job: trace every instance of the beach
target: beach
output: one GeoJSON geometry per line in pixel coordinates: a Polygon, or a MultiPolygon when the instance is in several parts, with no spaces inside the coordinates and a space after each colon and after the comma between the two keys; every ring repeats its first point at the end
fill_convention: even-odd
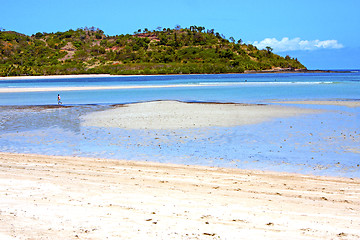
{"type": "Polygon", "coordinates": [[[100,78],[117,77],[121,77],[126,75],[119,75],[101,74],[79,74],[77,75],[54,75],[36,76],[16,76],[0,77],[0,80],[22,80],[41,79],[61,79],[80,78],[95,78],[93,77],[100,78]]]}
{"type": "Polygon", "coordinates": [[[96,112],[86,115],[82,118],[84,126],[91,126],[112,128],[135,129],[184,129],[204,127],[227,127],[254,124],[268,121],[275,118],[280,118],[297,116],[305,114],[314,114],[322,111],[292,107],[275,106],[262,104],[246,104],[224,103],[188,103],[176,101],[155,101],[150,102],[121,105],[108,110],[96,112]]]}
{"type": "Polygon", "coordinates": [[[359,239],[360,218],[358,214],[360,210],[360,179],[328,177],[283,173],[221,168],[100,159],[0,153],[0,179],[1,183],[0,218],[0,239],[197,239],[290,239],[359,239]]]}
{"type": "MultiPolygon", "coordinates": [[[[103,90],[117,90],[138,89],[147,89],[168,88],[173,88],[194,87],[199,87],[214,86],[210,84],[205,85],[205,84],[201,85],[191,84],[192,85],[184,84],[176,84],[174,85],[143,85],[121,86],[105,86],[83,87],[45,87],[23,88],[0,88],[0,93],[14,93],[35,92],[49,92],[70,91],[82,91],[103,90]]],[[[220,84],[218,84],[218,86],[223,86],[220,84]]]]}
{"type": "Polygon", "coordinates": [[[256,76],[241,75],[191,76],[174,77],[170,76],[140,78],[132,76],[116,79],[120,76],[61,76],[50,81],[26,77],[3,82],[0,92],[2,99],[0,110],[0,239],[310,239],[360,239],[360,216],[360,189],[359,152],[360,132],[358,127],[359,107],[357,82],[335,83],[336,75],[319,81],[317,75],[304,78],[299,75],[275,75],[281,82],[261,74],[256,76]],[[57,105],[55,91],[60,92],[64,105],[57,105]],[[245,82],[245,78],[251,78],[253,82],[245,82]],[[87,77],[84,81],[76,78],[87,77]]]}

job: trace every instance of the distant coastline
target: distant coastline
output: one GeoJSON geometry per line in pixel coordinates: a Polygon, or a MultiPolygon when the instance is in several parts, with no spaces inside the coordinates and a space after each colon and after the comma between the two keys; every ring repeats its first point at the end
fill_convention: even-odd
{"type": "Polygon", "coordinates": [[[109,36],[99,29],[91,28],[81,28],[64,32],[48,33],[40,33],[30,36],[11,31],[0,31],[0,46],[7,46],[6,54],[0,54],[0,76],[43,75],[82,74],[144,75],[171,74],[204,74],[241,73],[250,70],[299,69],[306,68],[299,60],[288,55],[283,57],[272,52],[272,48],[259,49],[251,44],[244,44],[242,40],[228,39],[213,30],[197,26],[190,26],[190,28],[163,29],[138,31],[132,34],[109,36]]]}
{"type": "Polygon", "coordinates": [[[16,80],[37,79],[53,79],[76,78],[91,78],[122,77],[145,76],[163,76],[180,75],[178,76],[185,75],[208,75],[215,74],[213,75],[226,74],[263,74],[286,73],[349,73],[353,71],[349,70],[318,70],[296,69],[274,69],[272,70],[265,70],[259,71],[253,70],[249,70],[242,73],[222,73],[200,74],[159,74],[139,75],[135,74],[129,75],[123,75],[101,74],[75,74],[49,75],[27,76],[16,76],[0,77],[0,81],[3,80],[16,80]]]}
{"type": "Polygon", "coordinates": [[[322,70],[316,69],[318,70],[299,69],[272,69],[268,70],[248,70],[243,73],[244,74],[255,73],[253,74],[264,73],[337,73],[352,72],[349,70],[322,70]]]}

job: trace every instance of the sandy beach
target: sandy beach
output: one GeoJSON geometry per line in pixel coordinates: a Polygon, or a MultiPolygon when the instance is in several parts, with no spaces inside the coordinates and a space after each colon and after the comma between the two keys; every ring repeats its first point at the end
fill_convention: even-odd
{"type": "Polygon", "coordinates": [[[82,117],[84,126],[110,127],[114,127],[130,129],[170,129],[191,128],[221,126],[235,126],[258,123],[268,121],[274,118],[291,117],[304,114],[318,113],[322,111],[291,107],[257,104],[209,103],[188,103],[176,101],[155,101],[150,102],[122,105],[105,111],[95,112],[82,117]]]}
{"type": "Polygon", "coordinates": [[[0,239],[7,239],[290,239],[360,239],[360,218],[360,179],[310,176],[306,175],[218,168],[112,160],[0,153],[0,193],[0,239]]]}
{"type": "MultiPolygon", "coordinates": [[[[131,89],[166,88],[192,87],[198,87],[221,86],[226,86],[229,84],[217,84],[215,85],[210,83],[208,84],[176,84],[154,85],[128,85],[110,86],[83,86],[61,87],[57,86],[57,87],[18,87],[10,88],[6,87],[0,88],[0,93],[11,93],[34,92],[47,92],[70,91],[78,91],[101,90],[131,89]]],[[[81,75],[61,75],[39,76],[26,76],[4,77],[0,77],[0,81],[3,80],[11,81],[12,80],[21,80],[44,79],[66,79],[89,78],[114,78],[125,77],[140,77],[145,75],[120,75],[98,74],[85,74],[81,75]]]]}
{"type": "MultiPolygon", "coordinates": [[[[1,136],[4,146],[8,144],[10,149],[0,153],[0,239],[334,239],[360,239],[360,179],[306,175],[291,173],[198,166],[190,161],[183,165],[121,160],[124,153],[141,151],[157,158],[164,156],[171,162],[168,152],[187,157],[200,149],[209,155],[198,155],[200,159],[217,156],[222,161],[223,155],[234,155],[241,165],[248,155],[261,162],[279,156],[278,164],[292,163],[297,156],[308,157],[307,165],[317,167],[328,167],[336,170],[358,171],[357,159],[359,136],[356,111],[318,109],[289,106],[285,104],[308,104],[359,107],[359,101],[307,101],[280,101],[267,104],[204,103],[188,103],[177,101],[152,101],[129,104],[110,105],[98,110],[84,110],[87,106],[80,107],[55,105],[25,108],[4,108],[4,120],[9,131],[1,136]],[[26,153],[44,147],[49,150],[43,154],[72,155],[60,149],[73,149],[78,155],[87,150],[119,153],[121,158],[113,159],[75,157],[6,153],[19,146],[24,147],[26,153]],[[248,132],[234,128],[241,126],[246,128],[259,123],[271,126],[248,132]],[[337,158],[330,161],[325,155],[333,149],[337,158]],[[236,156],[237,150],[242,147],[246,154],[236,156]],[[210,133],[209,129],[232,128],[225,131],[218,130],[210,133]],[[356,159],[344,157],[347,152],[356,159]],[[233,139],[239,142],[231,145],[233,139]],[[323,119],[322,115],[332,116],[323,119]],[[258,137],[266,134],[271,137],[258,137]],[[275,139],[282,133],[281,139],[275,139]]],[[[202,85],[173,85],[116,86],[0,88],[0,92],[76,91],[87,90],[138,88],[193,87],[202,85]]],[[[87,76],[58,76],[59,78],[86,77],[87,76]]],[[[304,162],[295,162],[304,167],[304,162]]]]}
{"type": "MultiPolygon", "coordinates": [[[[142,85],[120,86],[97,86],[89,87],[91,86],[85,87],[40,87],[28,88],[30,87],[24,88],[0,88],[0,93],[11,93],[32,92],[48,92],[69,91],[79,91],[100,90],[106,90],[127,89],[139,89],[160,88],[169,88],[190,87],[194,87],[215,86],[211,84],[206,85],[206,84],[199,85],[193,84],[175,84],[173,85],[142,85]]],[[[221,84],[220,84],[216,86],[221,86],[221,84]]]]}
{"type": "Polygon", "coordinates": [[[81,74],[77,75],[56,75],[38,76],[16,76],[0,77],[0,80],[19,80],[38,79],[58,79],[77,78],[100,78],[117,77],[126,76],[124,75],[119,75],[101,74],[81,74]]]}

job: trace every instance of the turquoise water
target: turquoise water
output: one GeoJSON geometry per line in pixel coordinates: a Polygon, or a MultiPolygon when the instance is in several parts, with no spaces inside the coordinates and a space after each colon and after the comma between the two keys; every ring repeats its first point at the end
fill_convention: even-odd
{"type": "Polygon", "coordinates": [[[80,91],[38,92],[16,93],[0,93],[0,105],[44,105],[57,103],[57,93],[61,93],[63,103],[67,105],[88,104],[114,104],[167,99],[184,101],[247,102],[257,102],[272,99],[358,99],[360,90],[360,73],[300,73],[296,74],[288,73],[285,74],[241,74],[207,75],[163,76],[148,76],[96,78],[69,79],[17,80],[0,81],[0,88],[29,87],[73,87],[96,86],[127,86],[166,85],[183,84],[187,87],[169,88],[151,88],[104,90],[80,91]]]}
{"type": "Polygon", "coordinates": [[[360,74],[356,72],[348,73],[249,74],[205,75],[116,77],[105,78],[14,80],[0,81],[0,88],[29,87],[112,86],[125,86],[168,85],[181,84],[185,86],[172,88],[146,88],[109,90],[7,93],[0,93],[0,151],[57,155],[83,156],[189,164],[294,172],[322,175],[360,177],[360,109],[341,106],[311,105],[299,105],[303,107],[327,110],[322,113],[274,120],[260,124],[232,127],[213,127],[182,130],[129,130],[114,128],[83,127],[81,123],[81,116],[94,111],[100,111],[111,107],[111,104],[118,104],[157,100],[171,100],[217,102],[262,103],[270,104],[274,100],[338,100],[347,101],[360,99],[360,74]],[[65,107],[55,108],[59,92],[65,107]]]}

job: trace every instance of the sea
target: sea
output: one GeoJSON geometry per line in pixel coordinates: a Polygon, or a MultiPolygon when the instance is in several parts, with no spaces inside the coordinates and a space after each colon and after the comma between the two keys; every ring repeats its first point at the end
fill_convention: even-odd
{"type": "Polygon", "coordinates": [[[23,92],[0,92],[0,152],[29,153],[38,154],[116,159],[234,168],[297,173],[329,176],[360,177],[360,107],[352,107],[333,105],[280,103],[284,101],[320,100],[355,101],[360,101],[360,71],[356,70],[334,72],[241,74],[138,76],[123,76],[60,78],[0,79],[0,89],[35,88],[43,88],[43,91],[23,92]],[[278,118],[257,124],[229,127],[210,127],[168,130],[128,129],[83,126],[82,117],[90,112],[106,110],[120,104],[127,104],[160,100],[174,100],[186,102],[201,102],[265,104],[293,106],[320,110],[319,113],[283,118],[278,118]],[[116,87],[116,89],[98,89],[86,90],[86,87],[116,87]],[[57,97],[59,93],[63,104],[58,108],[57,97]],[[77,87],[77,90],[65,90],[69,87],[77,87]]]}

